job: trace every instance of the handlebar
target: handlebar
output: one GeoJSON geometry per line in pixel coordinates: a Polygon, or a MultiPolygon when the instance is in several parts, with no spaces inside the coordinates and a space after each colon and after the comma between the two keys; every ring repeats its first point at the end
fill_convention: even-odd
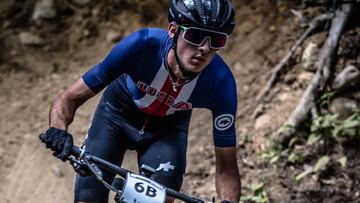
{"type": "Polygon", "coordinates": [[[126,170],[100,158],[97,157],[85,152],[85,153],[80,150],[80,148],[76,146],[73,146],[71,153],[73,155],[78,158],[82,158],[83,156],[87,156],[86,158],[90,161],[103,168],[113,173],[118,174],[123,177],[126,177],[126,174],[130,172],[131,171],[126,170]]]}
{"type": "MultiPolygon", "coordinates": [[[[98,166],[115,174],[119,175],[126,180],[127,174],[133,173],[129,171],[98,157],[92,155],[76,146],[73,146],[71,152],[72,158],[71,156],[67,158],[76,170],[76,167],[82,165],[86,165],[90,171],[92,175],[106,187],[111,190],[115,191],[116,193],[120,191],[117,190],[102,179],[102,172],[98,168],[98,166]]],[[[192,197],[167,187],[163,186],[166,192],[166,195],[183,201],[189,203],[205,203],[204,201],[194,197],[192,197]]],[[[43,140],[44,133],[39,135],[40,140],[43,140]]]]}
{"type": "MultiPolygon", "coordinates": [[[[85,152],[78,147],[77,146],[73,146],[71,153],[73,156],[79,159],[83,159],[84,158],[98,166],[113,173],[117,174],[126,179],[126,175],[131,172],[118,166],[111,163],[102,159],[92,155],[87,152],[85,152]]],[[[192,197],[164,186],[167,196],[173,197],[188,203],[204,203],[204,201],[194,197],[192,197]]]]}
{"type": "Polygon", "coordinates": [[[79,147],[75,146],[73,146],[71,153],[73,155],[76,157],[79,157],[81,155],[81,151],[79,147]]]}

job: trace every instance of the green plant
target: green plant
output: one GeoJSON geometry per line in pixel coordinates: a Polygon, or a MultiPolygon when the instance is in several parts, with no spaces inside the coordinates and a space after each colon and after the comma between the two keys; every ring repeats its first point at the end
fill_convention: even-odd
{"type": "Polygon", "coordinates": [[[335,96],[337,92],[333,91],[327,91],[329,92],[325,92],[320,98],[320,107],[322,107],[328,105],[333,97],[335,96]]]}
{"type": "Polygon", "coordinates": [[[347,157],[345,156],[343,156],[336,161],[339,162],[342,167],[345,168],[347,164],[347,157]]]}
{"type": "Polygon", "coordinates": [[[307,155],[307,153],[303,152],[291,152],[289,156],[288,157],[288,161],[292,163],[298,163],[303,161],[307,155]]]}
{"type": "MultiPolygon", "coordinates": [[[[350,116],[344,120],[340,120],[338,114],[329,114],[315,118],[312,123],[311,128],[311,133],[307,140],[307,144],[310,145],[315,143],[322,139],[326,135],[330,134],[332,136],[338,141],[355,138],[355,136],[359,136],[360,120],[360,111],[354,111],[354,113],[350,116]]],[[[330,161],[333,161],[327,156],[321,156],[318,160],[314,166],[309,167],[305,170],[297,175],[295,178],[296,181],[300,181],[305,177],[311,174],[315,174],[326,169],[330,161]]],[[[347,164],[347,158],[344,156],[336,160],[344,169],[347,164]]],[[[297,160],[297,154],[293,153],[289,157],[289,161],[297,160]]]]}
{"type": "Polygon", "coordinates": [[[279,145],[273,145],[272,147],[268,148],[261,153],[260,158],[264,159],[268,159],[271,164],[275,163],[279,159],[282,152],[282,147],[279,145]]]}
{"type": "Polygon", "coordinates": [[[318,173],[326,169],[328,164],[330,161],[330,157],[328,156],[321,156],[317,161],[315,165],[308,168],[304,171],[299,174],[295,177],[295,180],[298,182],[304,178],[305,177],[311,174],[318,173]]]}
{"type": "Polygon", "coordinates": [[[288,123],[286,123],[281,127],[285,130],[290,130],[294,129],[294,126],[288,123]]]}
{"type": "Polygon", "coordinates": [[[323,116],[319,116],[314,119],[311,126],[311,133],[307,140],[307,144],[311,145],[315,143],[320,140],[323,136],[327,134],[331,134],[338,142],[345,139],[351,139],[355,137],[355,136],[359,136],[360,118],[360,111],[355,111],[354,113],[344,120],[339,120],[339,114],[327,114],[323,116]]]}
{"type": "Polygon", "coordinates": [[[321,134],[317,133],[311,133],[308,138],[307,140],[307,144],[310,145],[314,144],[315,143],[321,139],[321,134]]]}
{"type": "Polygon", "coordinates": [[[264,184],[262,183],[255,183],[257,184],[252,184],[247,187],[250,190],[251,194],[242,196],[241,199],[241,201],[247,202],[258,203],[268,203],[269,201],[268,195],[267,194],[265,190],[264,192],[264,184]]]}
{"type": "Polygon", "coordinates": [[[327,114],[323,116],[319,116],[314,119],[312,124],[311,127],[311,132],[314,133],[320,133],[324,131],[325,130],[334,128],[336,125],[337,120],[339,116],[338,114],[327,114]]]}
{"type": "Polygon", "coordinates": [[[360,126],[360,112],[354,112],[353,114],[343,121],[342,121],[337,125],[334,128],[332,132],[332,134],[336,139],[343,138],[354,138],[355,136],[359,136],[358,129],[360,126]]]}

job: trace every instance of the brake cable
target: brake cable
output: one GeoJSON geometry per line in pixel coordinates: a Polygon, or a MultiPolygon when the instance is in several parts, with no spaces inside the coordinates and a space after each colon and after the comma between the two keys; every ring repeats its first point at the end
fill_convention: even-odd
{"type": "Polygon", "coordinates": [[[84,152],[86,151],[82,149],[80,149],[81,153],[77,160],[74,156],[68,157],[68,159],[75,170],[81,173],[81,167],[83,167],[85,166],[93,176],[94,177],[99,181],[108,189],[116,193],[116,194],[120,194],[122,192],[121,191],[112,186],[103,179],[103,174],[101,170],[100,170],[98,166],[90,161],[91,155],[90,155],[84,152]]]}

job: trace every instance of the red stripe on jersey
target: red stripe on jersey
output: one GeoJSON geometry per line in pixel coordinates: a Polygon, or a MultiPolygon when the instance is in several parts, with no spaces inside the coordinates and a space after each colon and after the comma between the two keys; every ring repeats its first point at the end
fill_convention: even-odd
{"type": "Polygon", "coordinates": [[[179,94],[183,86],[184,85],[177,86],[176,91],[176,93],[173,89],[172,83],[169,77],[168,75],[164,84],[161,89],[155,96],[156,98],[153,103],[151,103],[148,107],[140,109],[143,111],[149,114],[151,114],[159,116],[166,116],[166,114],[168,110],[173,104],[176,98],[179,94]]]}

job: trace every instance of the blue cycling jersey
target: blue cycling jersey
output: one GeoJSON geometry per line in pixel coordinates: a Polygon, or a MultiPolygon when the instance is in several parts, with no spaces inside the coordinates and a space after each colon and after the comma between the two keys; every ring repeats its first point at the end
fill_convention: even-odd
{"type": "Polygon", "coordinates": [[[195,78],[189,81],[179,81],[176,84],[172,79],[168,71],[165,59],[171,47],[172,41],[165,30],[154,28],[146,28],[133,33],[118,43],[115,47],[102,62],[96,65],[83,75],[83,80],[91,90],[97,93],[110,84],[112,91],[107,93],[108,95],[121,93],[135,104],[138,109],[147,114],[162,117],[168,116],[180,111],[186,111],[195,108],[206,108],[212,111],[213,119],[214,145],[221,147],[231,147],[236,145],[235,121],[237,102],[236,84],[233,76],[229,68],[217,53],[213,59],[207,67],[195,78]]]}

